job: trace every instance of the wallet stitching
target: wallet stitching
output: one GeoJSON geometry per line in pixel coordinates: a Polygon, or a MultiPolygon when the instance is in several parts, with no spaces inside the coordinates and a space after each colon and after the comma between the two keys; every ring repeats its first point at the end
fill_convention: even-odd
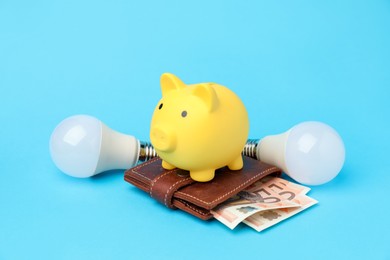
{"type": "Polygon", "coordinates": [[[151,179],[145,176],[144,175],[133,170],[132,172],[135,174],[148,180],[151,181],[151,179]]]}
{"type": "Polygon", "coordinates": [[[150,164],[156,161],[157,159],[158,161],[158,157],[155,158],[150,160],[144,163],[137,166],[132,169],[133,173],[137,174],[137,175],[142,177],[150,181],[151,181],[151,179],[136,171],[139,170],[141,168],[145,167],[150,164]]]}
{"type": "Polygon", "coordinates": [[[208,205],[212,204],[229,194],[230,194],[239,189],[243,186],[245,186],[245,185],[258,177],[271,171],[277,170],[279,168],[274,167],[269,169],[268,169],[257,174],[240,185],[229,191],[217,198],[210,202],[207,202],[191,195],[183,192],[181,191],[176,191],[179,193],[192,198],[205,204],[208,205]]]}
{"type": "Polygon", "coordinates": [[[185,201],[181,200],[180,200],[184,205],[185,203],[185,206],[193,210],[194,211],[195,211],[201,215],[206,216],[211,215],[208,213],[203,212],[196,208],[192,206],[192,205],[185,201]]]}
{"type": "Polygon", "coordinates": [[[191,179],[187,177],[187,178],[180,180],[176,182],[172,185],[170,186],[165,195],[164,200],[164,204],[168,207],[169,207],[167,203],[167,198],[169,193],[172,189],[172,188],[178,184],[188,180],[191,179]]]}
{"type": "Polygon", "coordinates": [[[149,192],[151,197],[154,197],[152,196],[153,190],[153,188],[155,184],[159,179],[168,174],[172,172],[173,171],[170,171],[166,172],[158,176],[157,178],[153,179],[150,187],[150,192],[149,192]]]}
{"type": "Polygon", "coordinates": [[[141,168],[146,166],[152,163],[157,160],[157,158],[155,159],[149,160],[149,161],[139,165],[139,166],[134,167],[132,170],[133,173],[137,174],[137,175],[146,179],[150,181],[151,181],[151,179],[136,171],[139,170],[141,168]]]}

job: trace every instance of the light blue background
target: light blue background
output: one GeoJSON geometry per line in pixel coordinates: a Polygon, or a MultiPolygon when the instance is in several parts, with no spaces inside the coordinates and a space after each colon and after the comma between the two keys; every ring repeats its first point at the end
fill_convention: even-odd
{"type": "Polygon", "coordinates": [[[390,0],[358,1],[124,1],[36,1],[0,0],[0,259],[212,259],[390,259],[389,151],[390,43],[390,0]],[[320,201],[318,205],[260,234],[242,224],[232,231],[217,221],[204,222],[182,212],[169,210],[123,180],[123,171],[114,171],[89,179],[75,179],[62,174],[54,165],[49,157],[48,143],[51,132],[62,119],[75,114],[89,114],[97,117],[116,130],[147,140],[152,112],[160,97],[159,78],[163,72],[173,72],[188,83],[213,81],[227,86],[237,93],[247,106],[251,122],[250,137],[255,138],[283,132],[295,124],[308,120],[324,121],[334,127],[344,139],[347,151],[346,164],[339,176],[327,185],[313,187],[309,195],[320,201]]]}

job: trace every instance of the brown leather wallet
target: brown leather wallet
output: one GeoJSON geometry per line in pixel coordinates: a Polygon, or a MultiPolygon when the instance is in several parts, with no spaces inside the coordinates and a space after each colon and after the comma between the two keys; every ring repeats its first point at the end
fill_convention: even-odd
{"type": "Polygon", "coordinates": [[[226,167],[216,170],[214,179],[208,182],[197,182],[191,179],[188,171],[179,169],[167,170],[163,169],[161,165],[161,159],[158,157],[127,170],[125,173],[125,180],[146,192],[153,198],[170,208],[174,209],[178,208],[204,220],[209,219],[213,217],[210,210],[238,193],[247,187],[264,177],[271,174],[280,175],[281,171],[276,167],[245,156],[243,156],[244,161],[244,165],[243,169],[236,171],[230,170],[226,167]]]}

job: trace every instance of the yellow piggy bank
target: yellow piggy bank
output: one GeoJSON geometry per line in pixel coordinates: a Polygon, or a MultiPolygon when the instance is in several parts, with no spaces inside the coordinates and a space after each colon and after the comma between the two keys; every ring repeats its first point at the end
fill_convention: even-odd
{"type": "Polygon", "coordinates": [[[162,159],[162,167],[166,169],[180,168],[189,171],[192,179],[201,182],[213,180],[216,169],[227,166],[232,170],[239,170],[244,166],[241,153],[248,137],[249,127],[248,115],[244,105],[237,95],[226,87],[213,83],[204,83],[189,85],[185,84],[173,74],[166,73],[161,76],[162,99],[155,108],[151,122],[150,139],[157,153],[162,159]]]}

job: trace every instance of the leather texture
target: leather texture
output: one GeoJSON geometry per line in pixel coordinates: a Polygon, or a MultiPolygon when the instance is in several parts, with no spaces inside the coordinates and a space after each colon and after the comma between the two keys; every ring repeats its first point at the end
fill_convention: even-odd
{"type": "Polygon", "coordinates": [[[167,170],[163,169],[161,165],[161,159],[158,157],[129,169],[125,173],[125,180],[146,192],[153,198],[168,207],[174,209],[178,208],[204,220],[212,218],[210,210],[238,193],[262,178],[271,174],[280,175],[281,171],[276,167],[248,157],[243,156],[244,161],[244,165],[243,169],[236,171],[230,170],[226,167],[216,170],[214,179],[208,182],[197,182],[191,179],[188,171],[179,169],[167,170]]]}

